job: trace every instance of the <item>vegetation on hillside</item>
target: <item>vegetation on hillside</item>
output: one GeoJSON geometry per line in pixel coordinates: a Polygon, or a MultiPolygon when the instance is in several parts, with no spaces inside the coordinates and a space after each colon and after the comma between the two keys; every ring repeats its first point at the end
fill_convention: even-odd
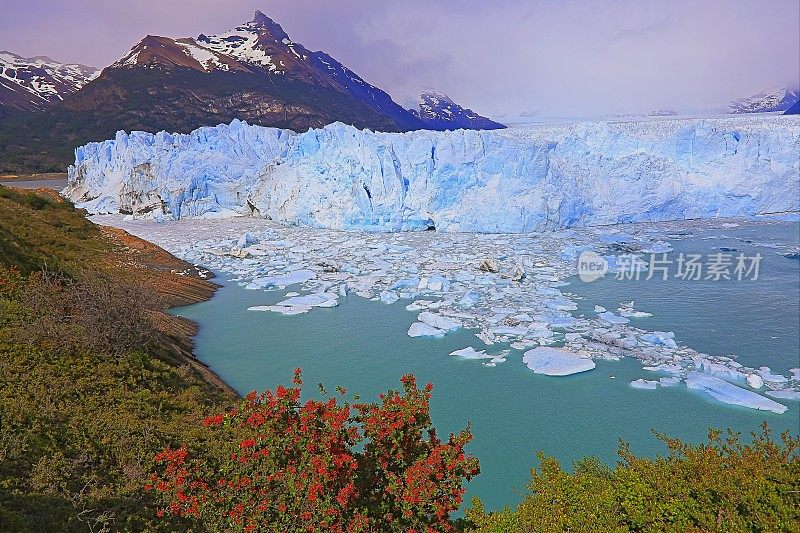
{"type": "Polygon", "coordinates": [[[480,533],[576,531],[628,532],[635,531],[747,531],[796,532],[800,529],[800,438],[784,433],[776,441],[765,423],[759,433],[753,433],[751,443],[743,442],[740,435],[730,432],[725,436],[716,431],[710,431],[707,444],[693,445],[660,435],[668,450],[668,456],[653,459],[635,456],[623,442],[619,450],[620,461],[613,469],[593,458],[586,458],[574,464],[572,473],[565,471],[555,458],[539,454],[540,468],[532,470],[527,496],[517,509],[486,514],[479,499],[466,514],[480,533]]]}
{"type": "Polygon", "coordinates": [[[471,436],[467,430],[442,442],[431,425],[429,406],[432,384],[420,391],[412,375],[402,377],[403,392],[389,391],[376,403],[350,403],[344,400],[346,390],[324,401],[301,401],[301,373],[297,368],[292,386],[249,395],[241,405],[226,413],[207,418],[206,426],[213,427],[226,452],[215,457],[191,454],[186,448],[168,449],[158,456],[163,468],[161,475],[153,477],[152,489],[165,495],[165,508],[158,513],[185,517],[212,530],[274,531],[393,532],[454,531],[449,515],[459,507],[465,490],[461,485],[479,472],[477,460],[463,451],[471,436]]]}
{"type": "Polygon", "coordinates": [[[412,376],[404,376],[402,391],[389,391],[376,402],[347,401],[343,389],[320,400],[301,401],[301,374],[295,376],[293,385],[240,399],[191,358],[180,338],[191,334],[191,327],[163,313],[182,291],[195,299],[210,290],[208,282],[170,272],[176,265],[189,266],[141,241],[91,224],[72,205],[46,193],[24,193],[0,187],[0,531],[437,531],[474,529],[482,532],[591,531],[800,531],[800,438],[786,434],[775,440],[766,426],[747,444],[737,435],[711,432],[708,443],[696,446],[662,436],[669,454],[657,459],[637,457],[623,443],[619,462],[613,469],[591,458],[577,462],[569,473],[553,459],[540,455],[541,466],[533,471],[528,495],[517,508],[488,514],[477,499],[461,521],[450,520],[463,495],[463,482],[478,473],[477,460],[464,453],[469,431],[440,440],[433,429],[429,416],[430,386],[418,389],[412,376]]]}

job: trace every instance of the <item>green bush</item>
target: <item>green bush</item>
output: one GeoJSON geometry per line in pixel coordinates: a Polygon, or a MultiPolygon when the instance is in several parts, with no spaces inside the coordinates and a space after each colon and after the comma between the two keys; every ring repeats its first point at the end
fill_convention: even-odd
{"type": "Polygon", "coordinates": [[[620,462],[612,469],[591,458],[576,462],[573,473],[566,472],[555,459],[539,454],[540,468],[532,470],[528,496],[516,509],[487,514],[478,499],[466,514],[479,532],[595,531],[800,531],[800,439],[785,433],[776,441],[765,423],[749,444],[742,443],[740,434],[730,432],[724,437],[717,431],[710,431],[707,443],[695,446],[661,435],[657,435],[667,446],[668,456],[653,459],[635,456],[624,442],[620,445],[620,462]]]}

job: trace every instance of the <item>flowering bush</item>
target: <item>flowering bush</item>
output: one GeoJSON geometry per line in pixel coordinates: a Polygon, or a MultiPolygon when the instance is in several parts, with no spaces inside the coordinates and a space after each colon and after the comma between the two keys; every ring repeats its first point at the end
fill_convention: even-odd
{"type": "Polygon", "coordinates": [[[380,395],[380,403],[347,403],[344,389],[326,401],[311,400],[301,403],[301,374],[297,369],[291,387],[280,386],[259,395],[250,393],[236,410],[205,419],[205,424],[217,431],[222,450],[213,457],[194,457],[186,447],[165,450],[155,458],[160,470],[147,488],[162,493],[166,504],[158,512],[159,516],[171,515],[196,520],[213,530],[366,532],[375,531],[451,531],[450,514],[459,507],[464,490],[461,484],[479,473],[478,460],[465,454],[464,446],[472,439],[468,429],[441,442],[432,426],[429,409],[432,385],[418,390],[414,376],[408,374],[401,379],[403,390],[380,395]]]}

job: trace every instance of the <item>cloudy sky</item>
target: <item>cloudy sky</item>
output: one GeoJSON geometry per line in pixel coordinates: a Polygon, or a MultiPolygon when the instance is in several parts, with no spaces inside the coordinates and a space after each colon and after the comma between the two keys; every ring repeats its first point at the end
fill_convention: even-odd
{"type": "Polygon", "coordinates": [[[48,55],[60,61],[105,66],[119,58],[146,33],[176,37],[224,31],[252,18],[253,10],[260,9],[280,23],[293,39],[311,49],[324,49],[370,82],[389,91],[398,102],[424,88],[436,88],[480,112],[495,115],[535,112],[558,116],[593,116],[614,112],[644,112],[661,108],[693,109],[719,106],[731,99],[775,86],[800,84],[800,0],[403,0],[397,3],[374,0],[69,0],[4,0],[0,24],[0,47],[26,56],[48,55]]]}

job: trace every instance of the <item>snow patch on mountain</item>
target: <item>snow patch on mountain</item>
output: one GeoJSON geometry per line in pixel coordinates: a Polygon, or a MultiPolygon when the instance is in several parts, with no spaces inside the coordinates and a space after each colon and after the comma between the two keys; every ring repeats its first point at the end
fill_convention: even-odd
{"type": "Polygon", "coordinates": [[[170,219],[217,216],[234,213],[263,217],[287,224],[340,229],[383,231],[432,229],[456,232],[529,232],[563,227],[760,214],[800,210],[800,116],[768,116],[616,123],[599,122],[532,126],[510,130],[390,133],[374,133],[338,123],[299,134],[285,130],[250,126],[239,121],[182,135],[119,132],[115,139],[78,147],[65,194],[92,213],[120,213],[170,219]]]}
{"type": "Polygon", "coordinates": [[[800,100],[800,88],[794,87],[777,87],[766,90],[754,95],[731,102],[729,106],[731,113],[751,113],[774,112],[782,112],[787,110],[794,104],[800,100]]]}
{"type": "Polygon", "coordinates": [[[78,64],[64,64],[45,56],[26,58],[8,51],[0,51],[0,104],[12,105],[24,109],[42,109],[74,92],[99,75],[100,71],[96,68],[78,64]]]}
{"type": "Polygon", "coordinates": [[[465,108],[456,103],[446,94],[436,91],[426,91],[421,94],[420,99],[415,108],[409,111],[422,120],[430,129],[441,130],[472,129],[498,129],[505,128],[505,126],[480,115],[470,109],[465,108]]]}

